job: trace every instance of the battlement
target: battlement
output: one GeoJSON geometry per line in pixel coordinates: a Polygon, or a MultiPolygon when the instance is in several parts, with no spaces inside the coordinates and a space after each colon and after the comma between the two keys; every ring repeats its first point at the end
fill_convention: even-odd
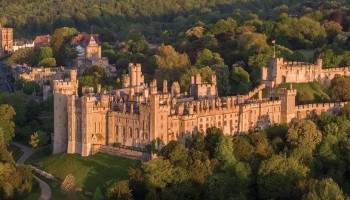
{"type": "Polygon", "coordinates": [[[293,61],[284,61],[284,59],[282,58],[275,58],[277,62],[278,63],[282,64],[282,66],[288,67],[286,66],[299,67],[317,67],[321,66],[322,68],[322,59],[316,59],[318,60],[314,63],[307,62],[293,61]]]}
{"type": "Polygon", "coordinates": [[[301,105],[296,106],[297,111],[298,110],[311,109],[323,109],[327,108],[327,109],[335,106],[338,105],[342,106],[346,104],[348,102],[342,102],[342,104],[334,103],[317,103],[301,105]]]}
{"type": "Polygon", "coordinates": [[[322,73],[325,73],[339,71],[350,71],[350,67],[339,67],[335,68],[328,68],[322,69],[322,73]]]}

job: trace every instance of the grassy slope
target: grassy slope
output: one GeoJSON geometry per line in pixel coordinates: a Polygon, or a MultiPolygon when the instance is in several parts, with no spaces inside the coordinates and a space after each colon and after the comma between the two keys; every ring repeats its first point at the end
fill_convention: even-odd
{"type": "Polygon", "coordinates": [[[75,154],[56,154],[58,155],[51,156],[38,160],[33,164],[38,167],[46,171],[63,180],[67,174],[72,173],[76,180],[78,187],[87,189],[93,192],[97,186],[101,186],[107,181],[115,179],[119,180],[124,179],[128,177],[128,169],[131,167],[139,167],[141,162],[125,158],[103,154],[98,154],[87,157],[83,157],[79,155],[75,154]]]}
{"type": "MultiPolygon", "coordinates": [[[[327,99],[330,99],[328,92],[324,86],[319,82],[310,82],[308,83],[293,83],[292,86],[295,89],[299,92],[306,91],[310,91],[312,92],[314,96],[315,102],[318,102],[327,101],[327,99]]],[[[287,83],[282,83],[284,84],[280,84],[277,88],[289,88],[291,84],[287,83]]]]}
{"type": "MultiPolygon", "coordinates": [[[[311,91],[312,92],[314,96],[315,102],[327,102],[327,98],[328,100],[330,98],[328,94],[329,94],[325,86],[324,86],[319,82],[311,82],[307,83],[294,83],[293,82],[292,87],[297,90],[297,92],[307,91],[311,91]]],[[[278,96],[278,89],[281,88],[290,88],[290,83],[284,83],[279,85],[275,88],[274,89],[276,97],[278,96]]],[[[266,98],[268,97],[268,93],[266,89],[264,89],[263,92],[263,97],[266,98]]]]}

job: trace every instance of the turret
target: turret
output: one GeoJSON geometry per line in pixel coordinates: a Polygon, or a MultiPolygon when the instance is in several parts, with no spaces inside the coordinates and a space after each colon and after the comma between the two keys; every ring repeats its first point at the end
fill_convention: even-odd
{"type": "Polygon", "coordinates": [[[167,80],[164,80],[163,83],[163,93],[168,93],[167,80]]]}
{"type": "Polygon", "coordinates": [[[281,101],[281,122],[284,123],[288,123],[292,120],[291,119],[295,117],[295,99],[297,92],[296,90],[292,88],[292,84],[291,84],[289,89],[283,88],[279,89],[279,94],[281,101]]]}

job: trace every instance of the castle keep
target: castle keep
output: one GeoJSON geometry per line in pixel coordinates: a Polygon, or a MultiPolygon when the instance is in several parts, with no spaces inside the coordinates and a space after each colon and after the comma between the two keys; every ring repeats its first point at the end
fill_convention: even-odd
{"type": "Polygon", "coordinates": [[[82,87],[83,96],[78,96],[78,83],[74,69],[70,73],[70,79],[65,81],[54,81],[54,154],[62,152],[77,153],[86,156],[91,154],[93,148],[118,143],[128,146],[143,147],[159,137],[164,145],[173,140],[184,142],[186,137],[199,131],[203,131],[214,126],[221,128],[225,134],[231,135],[252,130],[260,130],[276,123],[289,123],[293,117],[303,118],[323,112],[336,112],[344,103],[311,104],[299,106],[295,104],[296,89],[291,88],[278,90],[279,99],[262,99],[262,90],[266,87],[274,86],[282,82],[304,82],[326,77],[331,78],[337,73],[346,74],[348,70],[338,69],[331,72],[322,69],[322,61],[320,60],[314,65],[301,64],[296,68],[278,58],[272,58],[268,68],[263,69],[263,75],[262,84],[247,94],[234,96],[222,97],[217,96],[216,76],[211,76],[211,83],[202,82],[200,74],[193,76],[187,93],[181,93],[179,83],[175,81],[169,89],[166,79],[163,83],[162,91],[157,90],[157,83],[155,79],[149,84],[144,83],[144,77],[142,73],[140,64],[129,64],[129,74],[123,76],[123,85],[121,89],[110,91],[102,91],[99,85],[96,91],[90,87],[82,87]]]}

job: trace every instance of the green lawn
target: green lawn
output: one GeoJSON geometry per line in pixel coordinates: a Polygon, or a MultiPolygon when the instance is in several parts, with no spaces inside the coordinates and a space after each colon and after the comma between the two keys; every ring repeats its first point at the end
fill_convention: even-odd
{"type": "Polygon", "coordinates": [[[126,179],[128,176],[128,170],[131,166],[135,168],[140,167],[140,163],[141,162],[125,158],[98,153],[98,154],[87,157],[83,157],[77,154],[68,154],[63,153],[36,160],[32,164],[45,171],[52,174],[62,180],[64,179],[67,174],[72,173],[76,180],[78,187],[86,189],[90,191],[94,191],[97,186],[102,187],[104,183],[110,180],[117,180],[126,179]]]}
{"type": "Polygon", "coordinates": [[[30,156],[26,161],[26,163],[30,164],[34,163],[34,162],[44,158],[47,157],[49,157],[51,154],[51,147],[49,146],[47,146],[37,151],[30,156]]]}
{"type": "MultiPolygon", "coordinates": [[[[313,93],[314,97],[314,102],[327,102],[330,98],[328,94],[329,94],[329,91],[326,90],[328,89],[319,82],[315,81],[316,82],[302,83],[292,83],[292,87],[297,90],[297,92],[307,91],[311,91],[313,93]]],[[[283,83],[274,88],[276,98],[278,95],[278,89],[281,88],[290,88],[290,83],[283,83]]],[[[263,97],[266,98],[268,97],[268,93],[266,89],[264,89],[263,92],[263,97]]]]}
{"type": "MultiPolygon", "coordinates": [[[[292,86],[295,89],[299,92],[306,91],[310,91],[313,93],[315,102],[325,102],[329,100],[330,98],[327,90],[320,82],[314,81],[316,82],[302,83],[293,83],[292,86]]],[[[289,88],[291,84],[287,83],[282,83],[284,84],[280,84],[277,88],[289,88]]]]}
{"type": "Polygon", "coordinates": [[[14,145],[10,144],[8,147],[8,150],[11,152],[14,159],[16,161],[23,155],[23,151],[20,151],[22,150],[18,147],[14,145]]]}

